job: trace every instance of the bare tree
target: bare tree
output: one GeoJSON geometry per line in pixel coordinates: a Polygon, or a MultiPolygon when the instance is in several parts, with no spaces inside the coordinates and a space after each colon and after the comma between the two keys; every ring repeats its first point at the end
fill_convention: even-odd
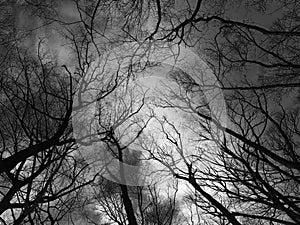
{"type": "MultiPolygon", "coordinates": [[[[33,1],[27,0],[0,3],[0,62],[1,68],[0,87],[1,109],[0,148],[0,219],[3,224],[52,224],[101,223],[101,217],[106,217],[118,224],[178,224],[182,222],[178,195],[160,196],[157,187],[130,187],[125,184],[116,184],[99,178],[89,170],[94,166],[78,153],[80,140],[75,141],[71,119],[75,109],[73,98],[81,79],[92,77],[103,82],[96,99],[98,110],[95,114],[98,122],[99,133],[95,135],[103,145],[101,151],[110,154],[121,163],[139,165],[146,160],[157,160],[177,179],[184,181],[192,188],[185,203],[196,216],[190,218],[190,223],[225,224],[300,224],[299,196],[299,47],[299,3],[295,1],[238,1],[234,0],[184,1],[159,0],[153,1],[33,1]],[[228,113],[228,126],[223,125],[211,111],[202,86],[186,72],[172,68],[168,75],[170,80],[152,104],[146,102],[146,92],[129,86],[138,80],[141,73],[151,67],[158,67],[165,62],[153,64],[150,55],[161,46],[169,46],[165,43],[178,44],[178,48],[189,47],[206,61],[224,92],[228,113]],[[114,75],[110,78],[105,53],[125,43],[135,43],[145,52],[131,56],[127,68],[112,68],[114,75]],[[181,121],[156,112],[165,109],[175,110],[181,121]],[[150,120],[158,125],[151,131],[161,134],[151,135],[144,131],[148,129],[150,120]],[[150,155],[150,159],[133,151],[138,145],[150,155]],[[97,211],[97,204],[101,206],[101,215],[97,211]]],[[[124,181],[126,175],[120,166],[118,173],[124,181]]],[[[203,71],[195,71],[199,78],[203,77],[203,71]]],[[[118,61],[126,60],[122,53],[118,61]]],[[[211,89],[220,88],[211,84],[211,89]]]]}
{"type": "Polygon", "coordinates": [[[157,160],[170,170],[175,177],[186,181],[193,186],[196,192],[195,196],[190,196],[197,207],[201,209],[202,219],[209,219],[211,223],[222,224],[254,224],[272,223],[285,224],[297,224],[299,220],[299,203],[298,194],[299,163],[298,122],[298,106],[274,105],[274,92],[265,92],[260,89],[235,90],[228,94],[228,115],[230,119],[230,127],[223,127],[209,111],[208,103],[198,98],[204,95],[192,79],[185,79],[187,74],[177,72],[172,77],[177,83],[177,87],[165,87],[169,91],[161,94],[161,98],[156,107],[177,109],[185,114],[186,129],[182,128],[166,117],[156,119],[162,128],[156,132],[161,132],[166,141],[160,142],[153,138],[147,138],[143,144],[143,148],[151,153],[153,159],[157,160]],[[186,134],[189,129],[189,140],[188,143],[186,134]]]}
{"type": "Polygon", "coordinates": [[[2,58],[1,77],[1,157],[0,161],[1,191],[0,209],[1,223],[7,224],[36,223],[44,223],[54,224],[61,219],[62,215],[70,210],[75,199],[70,198],[72,192],[76,193],[95,178],[85,178],[84,176],[87,165],[74,155],[77,146],[73,137],[70,122],[72,112],[74,89],[76,85],[76,80],[67,67],[59,67],[53,56],[44,50],[44,40],[40,40],[32,52],[19,42],[27,37],[20,36],[20,40],[15,39],[19,35],[12,33],[10,42],[3,44],[7,47],[6,55],[2,58]]]}

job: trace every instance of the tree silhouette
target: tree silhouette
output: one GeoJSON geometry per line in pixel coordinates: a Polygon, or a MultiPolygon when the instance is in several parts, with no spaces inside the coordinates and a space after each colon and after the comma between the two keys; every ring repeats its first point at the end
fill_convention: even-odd
{"type": "MultiPolygon", "coordinates": [[[[89,1],[77,0],[47,2],[26,0],[22,1],[1,1],[0,6],[0,125],[0,222],[6,224],[167,224],[300,224],[299,173],[299,85],[299,16],[300,6],[297,1],[215,0],[174,1],[170,0],[141,1],[89,1]],[[142,170],[143,163],[160,163],[163,168],[158,170],[171,174],[174,181],[183,182],[188,186],[179,185],[173,195],[164,195],[160,191],[160,182],[142,187],[132,187],[123,182],[115,183],[100,176],[106,167],[97,167],[83,154],[85,149],[82,141],[75,136],[76,124],[72,124],[72,120],[80,109],[73,100],[80,89],[86,91],[96,79],[99,84],[97,98],[89,102],[78,100],[80,106],[87,106],[96,102],[95,120],[97,124],[98,133],[93,136],[101,148],[93,155],[109,154],[121,163],[135,165],[142,170]],[[155,73],[172,57],[180,54],[184,48],[188,48],[206,63],[210,72],[218,82],[205,87],[196,80],[204,80],[206,71],[197,71],[197,65],[188,70],[194,72],[194,77],[182,70],[171,66],[167,68],[165,82],[153,101],[147,97],[147,92],[137,85],[144,72],[152,69],[155,73]],[[222,124],[212,110],[206,91],[222,90],[226,104],[227,124],[222,124]],[[174,49],[175,45],[179,50],[163,62],[156,62],[153,56],[160,47],[174,49]],[[121,52],[113,52],[123,46],[138,46],[138,50],[126,56],[121,52]],[[178,120],[162,114],[169,111],[177,112],[178,120]],[[116,68],[109,68],[113,60],[117,60],[116,68]],[[143,155],[134,150],[143,150],[143,155]],[[128,62],[124,68],[122,62],[128,62]],[[182,210],[184,205],[189,210],[182,210]]],[[[124,182],[126,175],[120,165],[118,173],[124,182]]]]}

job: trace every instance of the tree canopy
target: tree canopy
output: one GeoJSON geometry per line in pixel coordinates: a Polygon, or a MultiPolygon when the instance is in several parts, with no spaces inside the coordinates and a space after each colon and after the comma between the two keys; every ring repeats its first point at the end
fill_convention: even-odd
{"type": "Polygon", "coordinates": [[[272,1],[268,0],[142,0],[128,1],[98,0],[88,1],[82,0],[52,1],[15,0],[0,2],[0,224],[71,224],[105,224],[152,225],[193,224],[222,225],[272,224],[295,225],[300,224],[300,146],[299,81],[300,2],[289,0],[272,1]]]}

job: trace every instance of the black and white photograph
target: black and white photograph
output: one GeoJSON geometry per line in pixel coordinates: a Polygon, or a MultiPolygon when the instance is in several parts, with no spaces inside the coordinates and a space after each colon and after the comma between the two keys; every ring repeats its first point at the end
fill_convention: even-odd
{"type": "Polygon", "coordinates": [[[0,0],[0,225],[300,225],[300,1],[296,0],[48,0],[0,0]]]}

